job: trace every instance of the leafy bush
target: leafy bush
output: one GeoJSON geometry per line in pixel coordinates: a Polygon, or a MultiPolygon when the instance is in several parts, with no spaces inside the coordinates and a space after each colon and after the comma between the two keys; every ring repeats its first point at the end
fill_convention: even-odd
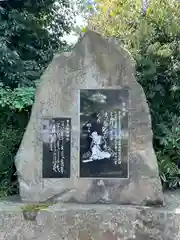
{"type": "Polygon", "coordinates": [[[1,1],[0,6],[0,81],[6,86],[13,88],[16,88],[20,86],[35,86],[36,80],[38,80],[44,70],[52,59],[54,52],[63,47],[65,43],[61,38],[64,34],[70,32],[74,21],[74,10],[69,0],[65,1],[46,0],[42,1],[36,0],[19,0],[17,1],[1,1]]]}
{"type": "Polygon", "coordinates": [[[14,157],[18,149],[22,137],[29,119],[31,109],[34,99],[35,86],[44,70],[52,59],[54,52],[65,47],[66,43],[60,38],[65,34],[69,33],[75,20],[74,15],[75,14],[74,7],[69,1],[57,0],[46,0],[42,1],[36,0],[19,0],[17,1],[1,1],[0,4],[0,196],[12,194],[18,192],[16,177],[12,174],[15,172],[14,157]]]}
{"type": "Polygon", "coordinates": [[[5,123],[3,127],[1,124],[0,133],[0,197],[13,194],[18,192],[17,186],[17,182],[15,176],[13,176],[14,172],[14,166],[13,168],[14,160],[14,155],[16,152],[22,136],[22,131],[18,130],[20,129],[15,129],[11,126],[7,126],[5,123]]]}
{"type": "Polygon", "coordinates": [[[16,153],[28,122],[31,107],[34,100],[34,96],[35,88],[19,88],[12,90],[8,88],[3,88],[1,85],[0,90],[0,197],[13,194],[18,193],[18,184],[16,176],[14,174],[15,170],[14,159],[16,153]]]}
{"type": "Polygon", "coordinates": [[[142,86],[145,92],[151,112],[154,137],[154,146],[157,155],[162,182],[164,187],[173,188],[180,186],[180,174],[179,170],[180,166],[180,46],[180,15],[180,4],[178,1],[166,0],[148,0],[148,6],[142,6],[142,1],[125,0],[127,1],[115,0],[97,0],[98,6],[98,13],[93,16],[90,22],[91,26],[102,34],[115,37],[130,51],[136,60],[137,76],[138,81],[142,86]]]}
{"type": "Polygon", "coordinates": [[[28,87],[16,88],[13,90],[7,87],[1,87],[0,90],[0,106],[2,111],[6,111],[4,110],[7,109],[14,111],[21,111],[21,110],[30,106],[32,106],[32,105],[34,101],[35,88],[31,87],[28,87]]]}
{"type": "Polygon", "coordinates": [[[145,91],[151,112],[154,137],[154,146],[157,154],[160,172],[160,176],[165,187],[172,188],[180,186],[180,173],[179,169],[180,157],[180,116],[179,112],[180,106],[180,83],[179,66],[180,66],[179,41],[171,40],[170,36],[164,37],[163,41],[154,42],[158,39],[152,39],[154,40],[151,45],[145,45],[141,46],[141,55],[136,55],[137,65],[137,75],[138,79],[145,91]]]}

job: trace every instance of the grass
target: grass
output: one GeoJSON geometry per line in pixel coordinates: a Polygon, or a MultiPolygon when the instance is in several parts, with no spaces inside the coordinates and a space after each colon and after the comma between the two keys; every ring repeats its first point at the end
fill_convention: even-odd
{"type": "Polygon", "coordinates": [[[32,204],[28,204],[20,208],[25,212],[39,211],[42,210],[47,209],[48,207],[53,205],[57,203],[55,202],[51,203],[46,203],[32,204]]]}

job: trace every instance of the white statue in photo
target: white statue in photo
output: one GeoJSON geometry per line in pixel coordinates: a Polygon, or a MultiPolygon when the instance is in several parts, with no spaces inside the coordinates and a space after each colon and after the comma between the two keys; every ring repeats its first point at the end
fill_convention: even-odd
{"type": "Polygon", "coordinates": [[[91,147],[92,154],[91,157],[92,160],[99,160],[107,158],[110,158],[111,156],[111,154],[107,152],[102,150],[100,146],[102,142],[102,136],[97,134],[97,132],[93,132],[91,135],[92,140],[91,147]]]}
{"type": "Polygon", "coordinates": [[[91,135],[92,141],[91,145],[91,149],[92,153],[90,159],[88,160],[95,160],[110,159],[111,157],[111,153],[105,150],[103,150],[102,150],[100,145],[101,145],[104,140],[105,144],[105,149],[106,149],[106,144],[105,140],[102,136],[97,134],[97,132],[93,132],[91,135]]]}

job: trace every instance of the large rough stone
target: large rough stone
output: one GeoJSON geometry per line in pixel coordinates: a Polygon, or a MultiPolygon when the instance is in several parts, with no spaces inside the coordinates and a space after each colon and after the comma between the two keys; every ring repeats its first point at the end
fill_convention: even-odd
{"type": "Polygon", "coordinates": [[[159,178],[157,161],[152,144],[152,135],[150,114],[143,89],[136,81],[135,76],[134,63],[127,51],[109,42],[93,31],[88,31],[71,52],[60,55],[55,57],[41,78],[41,82],[37,89],[35,104],[32,109],[31,117],[15,160],[19,178],[20,192],[23,201],[44,201],[56,194],[59,194],[59,200],[64,201],[73,201],[81,203],[97,203],[104,199],[104,203],[145,205],[151,203],[162,203],[163,199],[161,183],[159,178]],[[79,89],[92,89],[113,88],[120,89],[125,87],[128,88],[130,93],[130,102],[129,113],[130,117],[129,130],[129,179],[124,180],[118,179],[103,180],[103,187],[98,185],[98,180],[94,179],[79,179],[79,140],[80,136],[79,109],[79,89]],[[42,121],[44,117],[68,117],[72,117],[72,138],[71,161],[71,179],[42,179],[42,148],[41,131],[42,121]],[[105,196],[109,196],[107,202],[105,196]]]}

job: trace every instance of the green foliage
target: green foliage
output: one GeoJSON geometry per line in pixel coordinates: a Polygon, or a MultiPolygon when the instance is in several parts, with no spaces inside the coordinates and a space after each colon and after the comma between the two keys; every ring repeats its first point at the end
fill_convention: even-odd
{"type": "Polygon", "coordinates": [[[14,162],[14,155],[16,152],[21,140],[23,134],[23,130],[17,127],[12,126],[12,123],[11,126],[9,121],[8,123],[0,124],[0,175],[0,197],[8,195],[10,195],[17,192],[17,182],[13,176],[14,172],[13,164],[14,162]]]}
{"type": "Polygon", "coordinates": [[[38,211],[46,209],[51,206],[52,206],[58,202],[53,202],[51,203],[45,203],[33,204],[29,204],[22,207],[21,208],[23,212],[27,212],[38,211]]]}
{"type": "Polygon", "coordinates": [[[0,197],[2,197],[18,193],[18,188],[17,190],[18,185],[16,177],[14,175],[15,171],[14,166],[14,157],[18,148],[28,121],[29,115],[29,111],[31,107],[34,100],[34,95],[35,89],[32,87],[28,87],[18,88],[13,90],[8,87],[2,87],[1,85],[0,90],[0,197]]]}
{"type": "Polygon", "coordinates": [[[15,171],[14,164],[14,157],[16,153],[23,135],[26,126],[29,118],[29,111],[33,102],[34,98],[34,88],[30,88],[26,87],[22,88],[18,88],[13,90],[7,87],[6,88],[0,87],[0,197],[2,197],[18,193],[18,184],[15,174],[14,176],[15,171]]]}
{"type": "Polygon", "coordinates": [[[6,86],[5,88],[1,86],[0,89],[0,197],[6,196],[18,193],[18,183],[15,175],[14,177],[15,170],[14,163],[14,157],[16,153],[23,135],[26,126],[28,121],[31,107],[34,100],[34,95],[35,89],[31,87],[27,87],[19,88],[12,90],[6,86]]]}
{"type": "Polygon", "coordinates": [[[161,152],[157,152],[158,159],[159,171],[162,182],[164,188],[178,188],[176,187],[180,185],[180,171],[176,164],[175,163],[171,161],[170,157],[167,155],[163,155],[163,153],[161,152]]]}
{"type": "MultiPolygon", "coordinates": [[[[157,124],[155,129],[156,135],[154,136],[155,140],[155,146],[156,148],[159,166],[160,174],[164,187],[173,188],[180,186],[180,171],[179,167],[180,163],[180,118],[177,116],[172,116],[172,120],[165,121],[160,124],[157,124]],[[168,121],[169,125],[167,123],[168,121]]],[[[162,120],[163,122],[163,117],[162,120]]]]}
{"type": "Polygon", "coordinates": [[[13,194],[18,193],[18,186],[16,176],[14,175],[15,169],[14,162],[14,158],[17,151],[29,119],[32,105],[34,101],[34,97],[36,84],[44,70],[52,59],[54,52],[69,47],[61,38],[65,33],[69,33],[74,22],[74,17],[75,11],[68,0],[18,0],[8,1],[0,1],[0,197],[13,194]]]}
{"type": "Polygon", "coordinates": [[[137,78],[139,82],[142,86],[145,92],[151,112],[154,137],[154,146],[158,160],[161,178],[164,186],[170,188],[175,188],[180,186],[180,100],[180,38],[180,4],[178,1],[162,0],[149,0],[146,12],[142,12],[142,1],[136,0],[137,1],[128,0],[124,1],[114,0],[98,0],[99,5],[98,9],[99,13],[93,17],[90,23],[93,28],[105,35],[117,37],[133,55],[136,60],[137,78]]]}
{"type": "Polygon", "coordinates": [[[6,86],[13,88],[21,86],[35,86],[35,83],[42,73],[44,69],[52,58],[55,51],[65,45],[65,43],[61,39],[64,33],[69,33],[73,20],[73,13],[66,1],[58,1],[56,5],[54,0],[37,1],[27,1],[21,0],[19,1],[8,1],[0,4],[0,77],[0,81],[6,86]]]}
{"type": "Polygon", "coordinates": [[[17,110],[21,110],[28,107],[31,107],[34,101],[35,88],[31,87],[27,87],[17,88],[13,90],[12,90],[8,87],[5,88],[1,87],[0,90],[0,107],[3,109],[7,109],[7,108],[14,111],[17,110]]]}
{"type": "Polygon", "coordinates": [[[158,161],[159,161],[160,175],[163,183],[165,187],[174,188],[180,186],[180,172],[178,168],[180,161],[180,116],[179,112],[180,106],[180,77],[179,73],[180,55],[178,50],[179,42],[175,40],[170,41],[167,37],[166,41],[160,42],[161,41],[156,42],[149,46],[143,44],[141,56],[136,57],[137,63],[137,73],[138,79],[145,91],[151,111],[154,136],[154,146],[157,153],[158,161]]]}

